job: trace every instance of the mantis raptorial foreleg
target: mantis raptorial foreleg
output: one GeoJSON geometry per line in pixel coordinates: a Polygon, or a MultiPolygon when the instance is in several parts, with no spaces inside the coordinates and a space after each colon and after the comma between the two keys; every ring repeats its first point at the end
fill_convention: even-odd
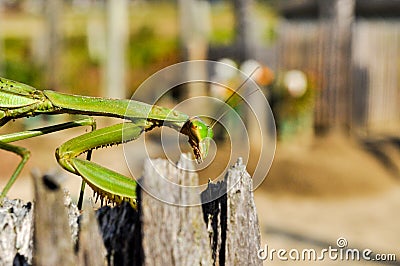
{"type": "Polygon", "coordinates": [[[70,172],[79,175],[94,190],[103,202],[103,199],[117,203],[117,204],[127,200],[134,208],[136,205],[136,199],[135,195],[136,187],[136,181],[92,162],[78,158],[79,155],[93,149],[105,146],[118,144],[138,138],[142,132],[152,128],[152,124],[145,120],[139,119],[133,123],[129,122],[118,124],[93,131],[74,138],[64,143],[56,151],[56,156],[61,166],[70,172]]]}
{"type": "MultiPolygon", "coordinates": [[[[3,135],[0,135],[0,150],[5,150],[16,154],[20,156],[21,160],[18,165],[11,177],[2,191],[0,195],[0,203],[6,195],[16,180],[24,166],[27,162],[30,156],[29,150],[19,146],[8,144],[16,141],[44,135],[51,133],[56,132],[67,129],[82,126],[91,126],[93,131],[95,127],[95,121],[91,118],[85,118],[79,120],[60,124],[31,130],[3,135]]],[[[90,160],[89,153],[87,158],[90,160]]]]}

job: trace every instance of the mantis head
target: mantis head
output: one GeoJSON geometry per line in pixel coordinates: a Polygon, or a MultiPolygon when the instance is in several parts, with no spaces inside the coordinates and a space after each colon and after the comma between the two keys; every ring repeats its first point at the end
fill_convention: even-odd
{"type": "Polygon", "coordinates": [[[207,157],[210,144],[210,141],[213,137],[213,131],[211,127],[210,127],[203,121],[198,117],[192,117],[185,123],[181,130],[181,132],[189,137],[189,143],[193,150],[197,163],[201,163],[205,157],[207,157]]]}

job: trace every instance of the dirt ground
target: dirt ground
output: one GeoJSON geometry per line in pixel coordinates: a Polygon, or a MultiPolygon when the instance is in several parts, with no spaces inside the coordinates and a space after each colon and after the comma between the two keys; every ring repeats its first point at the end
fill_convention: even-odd
{"type": "MultiPolygon", "coordinates": [[[[400,181],[399,176],[389,169],[370,153],[366,152],[359,144],[349,138],[335,135],[315,140],[311,147],[300,147],[288,144],[278,144],[273,165],[265,181],[255,192],[255,197],[262,235],[262,247],[272,249],[308,249],[313,248],[318,252],[327,247],[337,248],[336,242],[338,238],[343,237],[349,242],[347,248],[370,249],[375,253],[396,253],[397,263],[391,261],[390,265],[400,265],[400,181]]],[[[62,134],[55,134],[19,142],[20,145],[29,148],[32,152],[32,157],[9,194],[9,198],[20,198],[32,201],[30,170],[35,167],[45,171],[51,170],[65,177],[65,186],[75,198],[79,189],[80,179],[61,170],[54,157],[55,148],[70,137],[82,133],[83,129],[74,129],[62,134]]],[[[110,149],[98,150],[94,153],[94,160],[123,174],[129,175],[121,145],[110,149]]],[[[3,187],[17,164],[18,157],[0,150],[0,187],[3,187]]],[[[314,264],[321,265],[365,265],[380,264],[380,262],[350,261],[331,260],[327,258],[314,264]]],[[[272,262],[268,257],[264,265],[280,265],[290,263],[296,265],[309,265],[309,261],[281,261],[276,256],[272,262]]],[[[144,155],[138,152],[137,164],[141,164],[144,155]]],[[[251,173],[254,162],[250,162],[248,168],[251,173]]],[[[87,195],[91,195],[90,189],[87,189],[87,195]]]]}
{"type": "MultiPolygon", "coordinates": [[[[331,136],[315,140],[312,146],[307,149],[292,148],[284,145],[278,145],[276,156],[268,176],[261,187],[256,191],[255,196],[262,234],[262,246],[265,250],[265,244],[270,249],[300,250],[313,248],[318,252],[325,248],[338,248],[336,242],[338,238],[345,238],[348,243],[348,248],[362,250],[369,248],[375,253],[395,254],[398,262],[385,262],[390,265],[400,265],[400,229],[398,225],[400,220],[399,210],[400,206],[400,183],[397,175],[388,169],[370,153],[365,151],[358,143],[348,138],[340,136],[331,136]]],[[[317,265],[370,265],[384,263],[376,261],[345,261],[327,259],[311,263],[317,265]]],[[[282,265],[290,262],[295,265],[309,265],[310,261],[282,261],[275,257],[272,262],[268,257],[264,265],[282,265]]]]}

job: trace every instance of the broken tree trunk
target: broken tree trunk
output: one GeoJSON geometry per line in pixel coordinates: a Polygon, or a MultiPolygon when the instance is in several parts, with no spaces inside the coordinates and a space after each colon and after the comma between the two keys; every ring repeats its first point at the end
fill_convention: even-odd
{"type": "Polygon", "coordinates": [[[172,199],[179,205],[168,204],[139,189],[138,194],[139,206],[137,211],[132,209],[128,203],[112,208],[108,206],[99,209],[94,216],[92,210],[84,210],[84,215],[78,219],[79,214],[68,197],[64,197],[57,182],[47,176],[35,179],[36,200],[33,209],[30,204],[24,205],[17,201],[8,201],[0,210],[2,218],[0,241],[0,265],[29,265],[33,262],[37,265],[50,265],[55,262],[60,262],[64,265],[237,265],[262,265],[262,261],[257,258],[257,252],[260,247],[260,233],[253,196],[251,179],[240,159],[226,174],[225,180],[217,183],[209,183],[207,189],[199,194],[191,193],[181,187],[198,185],[197,174],[182,169],[194,169],[190,161],[182,157],[177,168],[165,160],[148,160],[145,165],[145,170],[142,181],[145,187],[158,187],[163,195],[157,195],[157,198],[172,199]],[[186,207],[195,201],[197,196],[201,205],[186,207]],[[36,220],[33,231],[32,215],[36,220]],[[158,176],[167,177],[168,182],[158,176]],[[76,238],[79,222],[79,236],[76,238]]]}

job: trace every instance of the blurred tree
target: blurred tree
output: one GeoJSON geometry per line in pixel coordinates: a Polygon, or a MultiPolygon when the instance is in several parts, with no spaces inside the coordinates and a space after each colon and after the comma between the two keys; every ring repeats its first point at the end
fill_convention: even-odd
{"type": "Polygon", "coordinates": [[[105,72],[106,96],[113,98],[125,98],[126,88],[126,55],[128,40],[129,23],[128,18],[128,0],[120,0],[116,1],[112,0],[107,0],[107,50],[105,72]]]}
{"type": "MultiPolygon", "coordinates": [[[[210,31],[210,7],[208,2],[203,0],[179,0],[180,24],[181,38],[186,59],[189,60],[203,60],[207,59],[208,45],[208,39],[210,31]]],[[[189,64],[186,75],[188,80],[191,80],[195,77],[203,76],[205,80],[207,77],[207,70],[204,63],[204,66],[197,64],[195,65],[189,64]]],[[[203,83],[188,83],[188,97],[202,96],[207,94],[206,93],[207,86],[203,83]]],[[[200,110],[205,106],[199,106],[200,110]]]]}
{"type": "Polygon", "coordinates": [[[46,63],[45,67],[46,83],[46,89],[59,89],[60,73],[60,69],[61,62],[60,62],[62,39],[61,17],[63,4],[63,0],[44,0],[45,24],[45,28],[46,40],[45,44],[47,53],[46,54],[46,63]]]}
{"type": "Polygon", "coordinates": [[[236,51],[238,54],[238,59],[241,63],[246,60],[255,58],[254,53],[256,49],[255,34],[255,29],[253,24],[252,7],[253,9],[254,0],[233,0],[233,4],[234,8],[236,26],[235,24],[236,38],[235,42],[237,47],[236,51]]]}

